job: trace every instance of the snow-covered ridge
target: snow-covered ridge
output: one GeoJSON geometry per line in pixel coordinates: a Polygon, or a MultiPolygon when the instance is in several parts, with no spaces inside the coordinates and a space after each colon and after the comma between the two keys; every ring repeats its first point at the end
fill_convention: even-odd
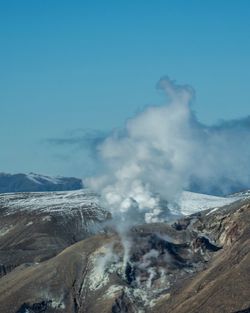
{"type": "Polygon", "coordinates": [[[0,173],[0,193],[23,192],[34,192],[57,191],[74,190],[78,190],[83,188],[82,180],[77,178],[71,177],[64,177],[60,176],[54,177],[32,173],[26,174],[21,173],[17,174],[0,173]]]}
{"type": "Polygon", "coordinates": [[[57,184],[61,182],[59,181],[63,179],[64,178],[57,176],[59,177],[52,177],[38,174],[34,173],[30,172],[32,173],[26,174],[26,176],[27,178],[36,183],[41,184],[42,182],[40,181],[45,181],[49,182],[53,184],[57,184]]]}
{"type": "MultiPolygon", "coordinates": [[[[70,214],[77,210],[101,210],[102,205],[100,197],[95,193],[88,189],[82,189],[75,191],[51,192],[40,192],[16,193],[0,194],[0,213],[9,214],[19,211],[35,211],[57,214],[70,214]]],[[[178,202],[179,210],[179,214],[188,215],[204,210],[216,208],[224,206],[243,198],[250,197],[250,193],[239,194],[228,197],[220,197],[184,191],[181,196],[178,202]]]]}
{"type": "MultiPolygon", "coordinates": [[[[178,202],[182,214],[187,215],[195,213],[201,211],[209,209],[221,207],[232,203],[243,198],[241,195],[236,194],[229,197],[221,197],[191,192],[184,191],[181,196],[178,202]]],[[[250,192],[249,195],[250,197],[250,192]]]]}
{"type": "Polygon", "coordinates": [[[84,209],[92,209],[90,210],[100,209],[99,199],[97,195],[90,191],[86,189],[76,191],[58,192],[43,192],[21,193],[16,193],[0,194],[0,211],[3,207],[8,215],[17,211],[35,211],[51,213],[69,213],[75,210],[84,209]]]}
{"type": "Polygon", "coordinates": [[[242,192],[235,193],[231,195],[228,196],[230,197],[234,197],[232,198],[236,197],[241,199],[245,199],[250,197],[250,190],[246,190],[244,191],[240,191],[242,192]]]}

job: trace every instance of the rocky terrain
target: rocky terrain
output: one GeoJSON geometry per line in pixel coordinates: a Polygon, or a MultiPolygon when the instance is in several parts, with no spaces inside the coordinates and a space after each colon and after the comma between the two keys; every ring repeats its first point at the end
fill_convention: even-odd
{"type": "Polygon", "coordinates": [[[231,197],[230,203],[219,207],[218,197],[215,208],[207,197],[202,211],[201,195],[185,194],[182,204],[185,212],[175,222],[147,224],[135,226],[123,235],[110,222],[111,215],[101,208],[98,198],[88,190],[78,192],[55,193],[19,194],[1,195],[0,200],[1,224],[0,247],[1,276],[0,281],[0,313],[60,313],[126,313],[162,313],[171,312],[175,313],[198,312],[206,313],[219,312],[226,313],[249,312],[250,304],[250,292],[249,288],[250,278],[250,200],[247,193],[231,197]],[[187,212],[195,212],[195,204],[199,203],[198,211],[188,216],[187,212]]]}
{"type": "Polygon", "coordinates": [[[100,223],[110,218],[110,214],[100,207],[97,196],[88,190],[78,191],[39,193],[22,193],[0,194],[0,276],[7,273],[12,269],[21,264],[45,260],[57,254],[68,246],[93,234],[98,232],[100,228],[100,223]]]}
{"type": "Polygon", "coordinates": [[[34,173],[26,174],[18,173],[20,174],[14,174],[0,173],[0,193],[23,192],[30,192],[53,191],[58,191],[75,190],[83,188],[82,180],[72,177],[51,177],[43,175],[39,175],[34,173]]]}

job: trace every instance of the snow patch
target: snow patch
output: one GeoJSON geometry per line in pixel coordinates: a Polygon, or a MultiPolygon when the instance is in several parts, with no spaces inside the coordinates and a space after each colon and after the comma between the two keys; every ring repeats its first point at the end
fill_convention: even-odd
{"type": "Polygon", "coordinates": [[[110,289],[108,289],[103,297],[108,298],[112,298],[122,291],[123,289],[123,287],[118,285],[113,285],[108,288],[110,289]]]}
{"type": "Polygon", "coordinates": [[[0,229],[0,237],[4,236],[5,235],[11,231],[14,227],[15,226],[11,225],[8,227],[4,227],[0,229]]]}
{"type": "Polygon", "coordinates": [[[30,180],[38,184],[42,184],[41,180],[43,181],[47,181],[53,184],[57,184],[60,183],[60,178],[55,177],[51,177],[43,175],[41,175],[33,173],[28,173],[30,174],[26,174],[26,177],[30,180]]]}
{"type": "Polygon", "coordinates": [[[220,208],[217,207],[213,209],[206,214],[206,216],[207,216],[216,211],[220,208]]]}
{"type": "Polygon", "coordinates": [[[188,215],[201,211],[213,208],[218,208],[232,203],[240,199],[237,197],[221,197],[209,195],[190,192],[184,191],[181,196],[178,202],[178,204],[180,208],[181,213],[184,215],[188,215]]]}
{"type": "Polygon", "coordinates": [[[43,216],[42,221],[51,221],[52,219],[52,217],[48,215],[44,217],[43,216]]]}

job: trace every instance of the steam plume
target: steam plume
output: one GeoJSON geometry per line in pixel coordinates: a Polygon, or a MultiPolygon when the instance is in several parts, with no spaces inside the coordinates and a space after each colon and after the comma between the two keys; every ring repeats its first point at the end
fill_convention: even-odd
{"type": "Polygon", "coordinates": [[[115,131],[96,147],[103,166],[103,171],[102,175],[88,179],[87,184],[102,195],[107,207],[111,210],[114,219],[120,222],[119,227],[127,227],[135,223],[160,221],[168,216],[176,206],[180,194],[184,189],[199,188],[204,192],[223,193],[229,192],[235,187],[250,186],[250,125],[249,118],[244,119],[244,123],[240,121],[233,121],[224,123],[211,127],[203,125],[199,122],[190,107],[190,103],[194,97],[194,91],[189,85],[182,86],[178,85],[167,77],[163,77],[156,86],[165,92],[168,98],[167,104],[163,106],[152,106],[127,121],[123,131],[115,131]]]}

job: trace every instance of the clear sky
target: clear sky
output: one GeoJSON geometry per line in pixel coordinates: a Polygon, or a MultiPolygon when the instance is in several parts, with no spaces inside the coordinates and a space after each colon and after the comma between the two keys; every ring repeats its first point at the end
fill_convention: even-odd
{"type": "Polygon", "coordinates": [[[78,145],[66,144],[60,145],[54,144],[48,139],[76,137],[84,131],[98,130],[105,131],[122,126],[127,118],[132,116],[146,105],[163,103],[164,99],[155,89],[155,85],[161,76],[166,74],[180,83],[188,83],[196,89],[196,100],[194,108],[200,121],[211,125],[221,119],[231,119],[243,117],[250,114],[250,0],[162,0],[93,1],[81,0],[9,0],[0,2],[0,171],[9,172],[27,172],[32,171],[45,174],[83,176],[90,171],[87,153],[78,145]]]}

